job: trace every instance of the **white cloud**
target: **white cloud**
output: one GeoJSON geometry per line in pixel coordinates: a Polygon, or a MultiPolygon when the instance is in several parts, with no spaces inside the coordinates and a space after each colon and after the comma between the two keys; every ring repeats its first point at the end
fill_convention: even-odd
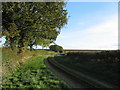
{"type": "Polygon", "coordinates": [[[109,20],[103,22],[102,24],[94,26],[94,27],[89,28],[85,30],[77,30],[76,32],[74,31],[70,32],[66,34],[64,33],[59,36],[57,42],[58,43],[64,47],[66,49],[72,49],[70,48],[75,49],[118,49],[118,45],[117,47],[118,41],[118,20],[117,15],[111,18],[110,16],[109,20]]]}
{"type": "Polygon", "coordinates": [[[85,25],[85,23],[84,22],[80,22],[79,25],[85,25]]]}

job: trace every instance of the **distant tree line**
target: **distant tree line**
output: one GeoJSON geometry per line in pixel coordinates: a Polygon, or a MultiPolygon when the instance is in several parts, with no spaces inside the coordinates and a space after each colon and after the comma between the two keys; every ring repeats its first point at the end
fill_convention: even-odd
{"type": "Polygon", "coordinates": [[[25,49],[29,46],[32,51],[33,44],[34,45],[39,45],[44,47],[48,46],[55,41],[60,32],[61,28],[66,24],[67,24],[67,10],[65,9],[66,3],[64,2],[3,2],[2,5],[2,30],[3,28],[2,34],[0,37],[5,36],[6,40],[5,45],[7,45],[11,47],[11,49],[15,49],[13,48],[16,47],[18,48],[18,52],[19,54],[23,53],[25,49]]]}

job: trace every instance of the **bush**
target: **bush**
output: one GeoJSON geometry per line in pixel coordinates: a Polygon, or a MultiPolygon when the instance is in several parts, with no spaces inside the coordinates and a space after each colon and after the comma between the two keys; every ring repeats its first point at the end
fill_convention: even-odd
{"type": "Polygon", "coordinates": [[[63,50],[62,46],[56,45],[52,45],[48,48],[52,51],[58,52],[62,53],[63,51],[63,50]]]}

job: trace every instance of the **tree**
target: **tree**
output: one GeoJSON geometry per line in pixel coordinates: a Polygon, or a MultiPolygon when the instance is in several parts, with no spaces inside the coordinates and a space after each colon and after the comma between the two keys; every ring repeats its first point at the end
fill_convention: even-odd
{"type": "Polygon", "coordinates": [[[15,19],[16,17],[14,14],[14,13],[13,9],[12,9],[15,4],[13,3],[8,3],[10,2],[6,3],[1,3],[3,4],[2,7],[2,24],[3,28],[2,26],[3,30],[2,29],[3,33],[2,31],[3,36],[6,36],[6,39],[8,43],[9,43],[12,49],[13,49],[16,38],[19,34],[19,30],[18,30],[17,26],[14,21],[14,17],[15,19]]]}
{"type": "Polygon", "coordinates": [[[3,32],[3,36],[6,36],[7,40],[10,42],[10,46],[12,47],[17,46],[19,50],[18,54],[23,53],[25,47],[30,46],[32,49],[32,46],[37,44],[40,45],[45,45],[46,41],[52,41],[56,40],[57,37],[60,32],[60,30],[66,23],[67,25],[67,10],[64,8],[66,4],[65,2],[3,2],[3,10],[2,14],[3,32]],[[43,40],[40,39],[42,38],[43,40]],[[14,44],[16,45],[11,45],[14,44]]]}
{"type": "Polygon", "coordinates": [[[49,47],[51,51],[59,52],[62,53],[63,51],[63,50],[62,46],[56,45],[52,45],[49,47]]]}

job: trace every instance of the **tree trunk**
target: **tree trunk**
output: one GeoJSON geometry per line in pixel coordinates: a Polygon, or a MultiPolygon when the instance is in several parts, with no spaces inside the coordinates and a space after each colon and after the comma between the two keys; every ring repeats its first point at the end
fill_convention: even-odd
{"type": "Polygon", "coordinates": [[[35,43],[36,42],[31,40],[30,44],[29,42],[30,50],[31,52],[33,50],[33,46],[35,43]]]}
{"type": "Polygon", "coordinates": [[[10,47],[13,51],[14,49],[14,45],[11,41],[10,43],[10,47]]]}
{"type": "Polygon", "coordinates": [[[34,50],[32,49],[33,45],[31,43],[30,47],[30,51],[34,50]]]}
{"type": "Polygon", "coordinates": [[[20,38],[18,44],[18,48],[19,52],[18,50],[18,56],[19,54],[21,58],[23,58],[24,48],[25,44],[24,46],[24,39],[23,34],[19,35],[22,37],[20,38]]]}
{"type": "Polygon", "coordinates": [[[10,38],[10,47],[13,51],[15,47],[14,43],[14,39],[12,38],[10,38]]]}

